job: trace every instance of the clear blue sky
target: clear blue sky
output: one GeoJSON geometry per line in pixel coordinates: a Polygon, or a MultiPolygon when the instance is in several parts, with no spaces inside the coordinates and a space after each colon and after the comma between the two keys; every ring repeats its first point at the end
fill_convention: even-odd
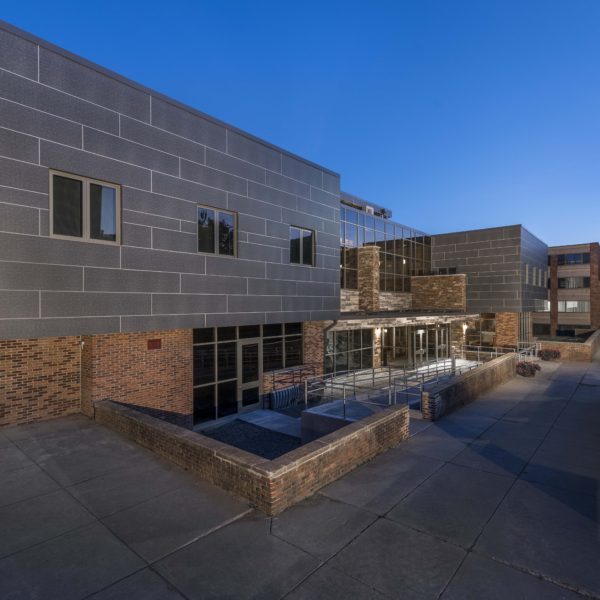
{"type": "Polygon", "coordinates": [[[392,208],[395,219],[433,233],[521,222],[550,245],[600,240],[600,1],[460,0],[369,2],[285,1],[209,1],[82,2],[21,0],[3,3],[1,17],[17,26],[340,173],[344,190],[392,208]]]}

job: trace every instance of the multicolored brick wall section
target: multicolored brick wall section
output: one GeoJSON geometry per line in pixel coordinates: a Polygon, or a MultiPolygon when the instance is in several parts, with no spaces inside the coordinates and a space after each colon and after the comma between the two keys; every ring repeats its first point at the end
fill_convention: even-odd
{"type": "Polygon", "coordinates": [[[411,278],[412,308],[424,310],[443,310],[466,311],[466,292],[467,282],[465,273],[456,275],[415,276],[411,278]]]}
{"type": "Polygon", "coordinates": [[[496,333],[495,342],[495,346],[501,348],[514,348],[518,347],[519,335],[519,313],[513,312],[499,312],[495,314],[495,329],[496,333]]]}
{"type": "Polygon", "coordinates": [[[155,416],[183,426],[191,426],[193,413],[192,386],[192,329],[82,336],[82,378],[81,401],[82,412],[92,417],[95,403],[107,399],[128,404],[155,416]]]}
{"type": "Polygon", "coordinates": [[[380,253],[379,246],[366,246],[359,248],[358,256],[358,277],[359,299],[359,311],[376,312],[380,310],[379,289],[380,253]]]}
{"type": "Polygon", "coordinates": [[[406,405],[393,406],[311,442],[272,461],[257,456],[144,414],[107,400],[96,405],[95,417],[98,422],[122,434],[214,484],[245,498],[254,506],[270,515],[276,515],[295,503],[313,494],[319,489],[381,453],[397,445],[409,437],[409,411],[406,405]]]}
{"type": "Polygon", "coordinates": [[[52,337],[40,339],[0,340],[0,426],[23,424],[76,413],[80,411],[80,341],[77,336],[69,337],[52,337]]]}

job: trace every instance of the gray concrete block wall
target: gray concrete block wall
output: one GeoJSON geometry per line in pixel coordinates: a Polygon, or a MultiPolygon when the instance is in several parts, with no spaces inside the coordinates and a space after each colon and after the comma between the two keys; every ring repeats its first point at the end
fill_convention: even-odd
{"type": "Polygon", "coordinates": [[[480,313],[485,312],[524,312],[533,310],[534,298],[546,298],[546,289],[538,286],[526,286],[524,282],[525,264],[528,260],[531,266],[541,267],[546,259],[546,247],[544,243],[531,234],[520,225],[509,226],[436,235],[432,236],[432,269],[456,267],[458,273],[465,273],[467,277],[467,311],[480,313]]]}
{"type": "Polygon", "coordinates": [[[339,313],[339,176],[331,172],[196,111],[0,22],[0,339],[171,328],[283,322],[316,319],[336,319],[339,313]],[[49,168],[122,185],[122,245],[114,246],[52,238],[49,229],[49,168]],[[236,258],[201,255],[196,252],[196,204],[231,210],[238,214],[238,254],[236,258]],[[315,267],[289,265],[289,225],[312,228],[316,233],[315,267]]]}

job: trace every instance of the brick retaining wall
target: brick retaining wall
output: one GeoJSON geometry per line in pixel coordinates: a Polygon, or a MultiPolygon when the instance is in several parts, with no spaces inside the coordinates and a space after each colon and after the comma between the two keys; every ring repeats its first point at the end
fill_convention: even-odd
{"type": "Polygon", "coordinates": [[[95,418],[101,424],[110,428],[218,486],[243,497],[259,509],[270,515],[277,514],[381,453],[397,445],[409,437],[409,411],[406,405],[394,406],[307,444],[272,461],[257,456],[194,432],[163,421],[111,401],[104,401],[96,404],[95,418]]]}
{"type": "Polygon", "coordinates": [[[600,328],[583,343],[573,342],[547,341],[539,341],[539,350],[558,350],[561,355],[560,361],[578,361],[591,362],[594,356],[600,349],[600,328]]]}
{"type": "Polygon", "coordinates": [[[423,393],[421,408],[423,419],[434,421],[459,407],[476,400],[481,394],[514,377],[516,372],[517,355],[513,352],[501,356],[457,377],[449,384],[423,393]]]}

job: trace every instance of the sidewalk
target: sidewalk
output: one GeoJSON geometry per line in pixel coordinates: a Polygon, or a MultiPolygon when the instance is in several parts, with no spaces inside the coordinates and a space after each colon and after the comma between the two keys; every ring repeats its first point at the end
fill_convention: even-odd
{"type": "Polygon", "coordinates": [[[533,379],[516,378],[435,424],[425,425],[407,442],[361,467],[273,520],[250,510],[244,502],[194,478],[82,416],[0,431],[0,598],[121,599],[287,598],[291,599],[388,598],[496,599],[515,598],[571,599],[600,596],[600,542],[598,524],[600,464],[600,364],[542,363],[543,371],[533,379]]]}

